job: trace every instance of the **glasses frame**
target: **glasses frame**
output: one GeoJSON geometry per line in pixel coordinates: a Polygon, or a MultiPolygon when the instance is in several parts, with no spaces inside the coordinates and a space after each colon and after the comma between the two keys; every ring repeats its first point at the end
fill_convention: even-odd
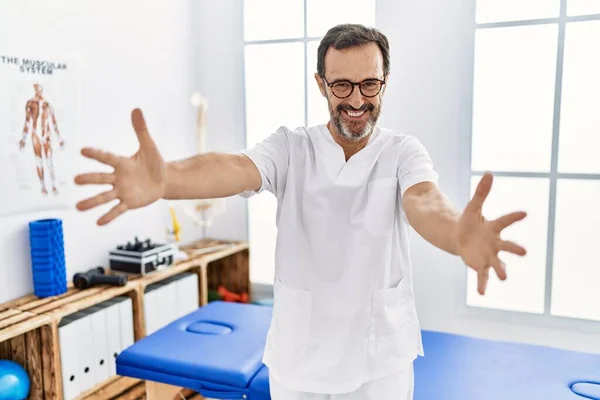
{"type": "Polygon", "coordinates": [[[321,77],[326,85],[330,88],[331,91],[334,96],[340,99],[344,99],[349,97],[353,94],[355,85],[356,87],[357,85],[362,96],[369,98],[375,97],[379,94],[386,83],[385,79],[372,78],[366,79],[360,82],[353,82],[349,80],[345,79],[337,80],[332,82],[328,82],[326,78],[322,74],[321,77]],[[333,84],[344,82],[351,85],[351,89],[350,93],[346,96],[342,97],[336,95],[332,88],[333,84]],[[371,81],[378,81],[381,85],[377,93],[373,95],[365,95],[362,90],[362,84],[371,81]]]}

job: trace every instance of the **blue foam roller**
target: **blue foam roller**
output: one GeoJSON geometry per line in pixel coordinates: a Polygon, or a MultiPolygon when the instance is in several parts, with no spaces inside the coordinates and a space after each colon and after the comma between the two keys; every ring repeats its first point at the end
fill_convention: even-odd
{"type": "Polygon", "coordinates": [[[35,282],[34,285],[34,289],[45,290],[52,290],[56,288],[58,290],[63,290],[66,285],[66,283],[62,283],[62,282],[56,279],[52,281],[47,283],[41,282],[35,282]]]}
{"type": "Polygon", "coordinates": [[[62,283],[62,279],[55,279],[51,281],[42,282],[44,281],[34,281],[33,285],[35,293],[36,292],[42,290],[52,290],[52,292],[55,288],[57,291],[61,292],[65,289],[66,285],[66,283],[62,283]]]}
{"type": "Polygon", "coordinates": [[[63,231],[62,227],[58,228],[38,229],[33,228],[31,231],[31,238],[36,239],[36,238],[43,239],[43,238],[51,235],[56,236],[56,235],[60,235],[64,232],[63,231]]]}
{"type": "Polygon", "coordinates": [[[32,230],[48,229],[54,227],[62,227],[62,220],[58,219],[40,219],[42,220],[38,220],[30,222],[30,226],[32,230]]]}
{"type": "Polygon", "coordinates": [[[61,277],[53,277],[48,279],[44,280],[37,278],[34,279],[34,288],[40,289],[44,288],[48,288],[49,289],[53,287],[56,287],[61,289],[62,291],[63,286],[66,286],[66,280],[61,277]]]}
{"type": "Polygon", "coordinates": [[[59,252],[64,249],[63,242],[63,237],[62,236],[51,239],[45,240],[30,240],[30,248],[38,253],[43,254],[59,252]]]}
{"type": "Polygon", "coordinates": [[[47,297],[61,294],[67,291],[65,260],[64,253],[64,242],[62,226],[62,221],[59,219],[43,219],[41,220],[33,221],[29,223],[31,258],[34,292],[39,297],[47,297]]]}
{"type": "Polygon", "coordinates": [[[46,285],[42,284],[34,284],[34,293],[37,297],[41,298],[59,295],[63,294],[67,292],[67,285],[60,282],[54,282],[51,284],[46,285]]]}
{"type": "Polygon", "coordinates": [[[53,240],[53,242],[48,241],[42,242],[44,243],[33,241],[30,242],[30,248],[37,253],[41,255],[48,254],[52,254],[60,251],[65,249],[64,248],[62,243],[62,239],[58,240],[53,240]]]}

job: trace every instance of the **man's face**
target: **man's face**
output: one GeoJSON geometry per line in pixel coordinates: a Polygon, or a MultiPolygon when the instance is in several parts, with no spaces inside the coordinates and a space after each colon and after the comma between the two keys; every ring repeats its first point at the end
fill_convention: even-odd
{"type": "MultiPolygon", "coordinates": [[[[319,76],[314,74],[322,94],[327,98],[332,123],[336,128],[339,134],[349,141],[357,141],[371,134],[379,117],[385,85],[375,97],[367,97],[362,94],[358,86],[354,86],[351,95],[345,98],[338,98],[319,76]]],[[[385,79],[383,72],[383,58],[380,50],[376,43],[370,43],[366,45],[340,50],[330,48],[327,52],[325,58],[325,67],[324,71],[325,79],[329,84],[342,80],[346,80],[357,83],[369,79],[385,79]]]]}

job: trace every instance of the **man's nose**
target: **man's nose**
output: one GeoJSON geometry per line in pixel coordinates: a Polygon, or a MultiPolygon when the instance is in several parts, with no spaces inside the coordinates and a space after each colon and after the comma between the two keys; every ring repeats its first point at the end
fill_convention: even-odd
{"type": "Polygon", "coordinates": [[[354,86],[354,89],[348,99],[348,104],[352,106],[353,108],[358,109],[365,103],[364,98],[362,94],[359,89],[359,86],[354,86]]]}

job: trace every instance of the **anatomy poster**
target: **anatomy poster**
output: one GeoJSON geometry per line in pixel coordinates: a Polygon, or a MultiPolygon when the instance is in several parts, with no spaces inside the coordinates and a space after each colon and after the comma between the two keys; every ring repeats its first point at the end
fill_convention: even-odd
{"type": "Polygon", "coordinates": [[[76,63],[58,59],[40,59],[0,53],[0,186],[2,190],[0,197],[0,215],[6,215],[71,207],[73,203],[73,179],[78,156],[80,137],[80,78],[76,63]]]}

